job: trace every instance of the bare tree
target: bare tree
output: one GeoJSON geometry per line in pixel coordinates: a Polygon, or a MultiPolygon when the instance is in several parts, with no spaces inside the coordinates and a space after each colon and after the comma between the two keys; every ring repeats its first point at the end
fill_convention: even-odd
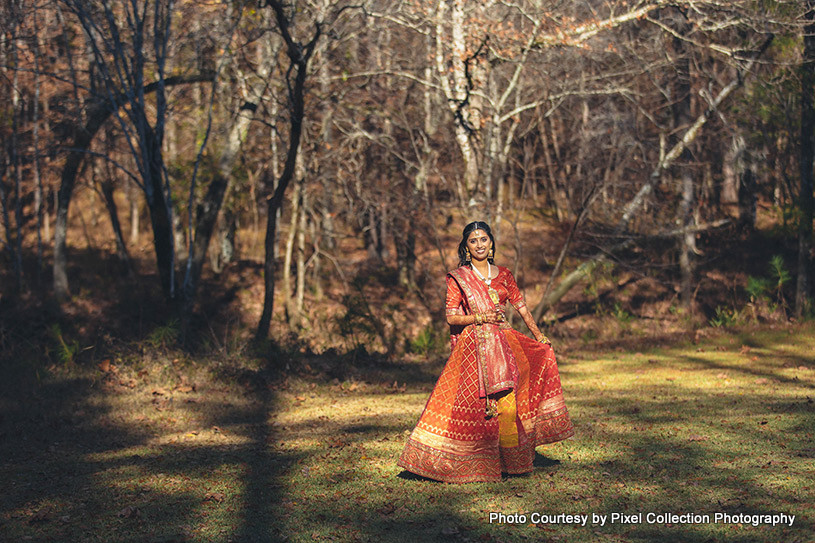
{"type": "MultiPolygon", "coordinates": [[[[174,5],[174,0],[147,0],[118,4],[106,0],[93,5],[75,0],[64,0],[64,4],[74,15],[84,31],[86,42],[92,56],[92,63],[103,98],[94,100],[96,107],[89,117],[89,124],[74,138],[79,148],[70,151],[86,149],[96,131],[111,113],[115,116],[129,146],[139,174],[139,185],[144,192],[152,222],[156,257],[163,290],[170,299],[175,296],[175,255],[171,188],[167,178],[162,152],[167,107],[165,71],[174,5]],[[147,70],[155,71],[154,104],[148,104],[147,70]],[[153,54],[152,63],[147,56],[148,51],[153,54]],[[152,105],[156,109],[151,116],[149,111],[152,105]]],[[[55,293],[64,297],[67,293],[67,278],[65,274],[64,253],[68,205],[73,187],[73,173],[66,164],[60,195],[61,203],[57,218],[55,249],[55,293]]]]}
{"type": "Polygon", "coordinates": [[[62,4],[72,13],[83,30],[90,57],[92,79],[86,85],[76,81],[77,88],[97,89],[85,98],[86,120],[73,130],[59,190],[54,253],[54,289],[58,299],[68,296],[68,282],[66,270],[66,237],[69,206],[78,171],[98,130],[112,117],[120,129],[138,173],[130,175],[144,193],[152,223],[155,253],[162,287],[168,297],[175,298],[175,244],[173,230],[172,189],[168,179],[162,151],[168,107],[166,92],[168,86],[213,79],[210,73],[166,77],[166,66],[170,49],[172,22],[176,7],[174,0],[145,0],[122,4],[106,1],[92,5],[75,0],[61,0],[62,4]],[[155,74],[155,80],[147,82],[148,74],[155,74]]]}
{"type": "Polygon", "coordinates": [[[289,131],[288,146],[284,168],[276,182],[274,191],[267,200],[267,218],[265,238],[264,281],[264,303],[256,334],[258,340],[267,339],[273,310],[275,284],[275,256],[274,246],[276,235],[278,212],[283,203],[285,192],[295,173],[295,169],[302,131],[303,120],[305,116],[305,85],[308,72],[308,65],[322,32],[323,21],[319,20],[314,22],[312,34],[308,42],[297,41],[293,34],[292,13],[288,13],[283,4],[275,0],[266,0],[260,5],[273,10],[279,31],[286,46],[289,59],[289,65],[285,75],[288,93],[289,123],[289,131]]]}

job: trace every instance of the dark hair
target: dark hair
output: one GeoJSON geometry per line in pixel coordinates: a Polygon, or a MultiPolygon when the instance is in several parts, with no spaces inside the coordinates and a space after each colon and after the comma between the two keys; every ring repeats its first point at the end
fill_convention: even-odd
{"type": "MultiPolygon", "coordinates": [[[[493,255],[496,251],[496,246],[494,238],[489,225],[482,221],[475,221],[466,225],[463,231],[462,238],[458,248],[459,266],[463,266],[468,263],[466,258],[467,254],[467,248],[466,244],[469,236],[474,230],[484,230],[490,238],[492,245],[493,255]]],[[[488,261],[494,265],[493,258],[488,258],[488,261]]]]}

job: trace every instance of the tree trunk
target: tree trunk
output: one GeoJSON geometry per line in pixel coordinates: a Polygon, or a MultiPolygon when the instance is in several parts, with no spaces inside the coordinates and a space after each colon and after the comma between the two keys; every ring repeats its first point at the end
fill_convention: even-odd
{"type": "Polygon", "coordinates": [[[802,87],[801,92],[801,129],[800,184],[799,202],[800,216],[798,239],[799,243],[795,305],[795,316],[801,318],[809,301],[811,290],[809,278],[811,254],[813,242],[813,161],[815,153],[815,106],[813,95],[815,91],[815,0],[806,0],[807,11],[806,16],[807,24],[804,29],[804,51],[801,72],[802,87]]]}
{"type": "Polygon", "coordinates": [[[274,10],[279,29],[286,44],[292,69],[287,73],[295,72],[293,84],[289,80],[289,106],[290,110],[288,150],[285,165],[278,181],[273,195],[268,199],[266,235],[264,246],[265,251],[264,266],[264,303],[255,338],[260,341],[268,338],[274,304],[275,272],[274,245],[277,223],[277,211],[281,208],[285,191],[294,176],[296,161],[300,144],[304,114],[304,98],[308,64],[321,34],[321,26],[317,25],[312,39],[305,45],[294,41],[289,31],[290,21],[285,15],[283,5],[277,0],[267,0],[266,5],[274,10]]]}
{"type": "Polygon", "coordinates": [[[283,192],[277,193],[267,200],[267,217],[264,244],[265,255],[264,264],[264,301],[263,308],[256,333],[256,340],[262,340],[268,338],[274,304],[275,278],[275,261],[274,256],[277,225],[277,212],[282,206],[283,192]]]}
{"type": "Polygon", "coordinates": [[[301,190],[300,210],[297,232],[296,284],[295,295],[295,309],[297,317],[298,325],[302,325],[304,316],[303,313],[305,282],[305,271],[306,267],[305,256],[305,238],[307,223],[308,195],[305,189],[305,182],[301,190]]]}
{"type": "Polygon", "coordinates": [[[750,163],[746,162],[740,175],[738,194],[739,222],[739,229],[748,234],[755,230],[756,222],[756,207],[757,203],[756,198],[757,185],[755,175],[750,163]]]}
{"type": "Polygon", "coordinates": [[[464,8],[461,1],[442,0],[438,5],[436,16],[436,47],[435,62],[441,84],[452,114],[455,118],[454,127],[454,136],[464,163],[463,175],[466,203],[470,208],[475,205],[474,197],[478,189],[479,176],[476,152],[471,140],[471,131],[480,125],[479,120],[469,118],[469,110],[466,106],[470,98],[470,91],[465,70],[465,61],[467,56],[464,8]],[[452,43],[451,64],[448,64],[444,48],[447,43],[452,43]],[[446,36],[445,25],[449,22],[451,29],[451,36],[446,36]],[[449,21],[447,11],[450,10],[449,21]]]}
{"type": "Polygon", "coordinates": [[[174,281],[175,249],[173,219],[165,191],[163,165],[163,160],[161,156],[161,143],[145,120],[145,130],[144,153],[146,157],[145,165],[146,179],[144,179],[147,206],[149,211],[153,233],[153,238],[156,261],[163,293],[168,300],[174,297],[175,288],[174,281]]]}
{"type": "MultiPolygon", "coordinates": [[[[106,178],[99,181],[100,188],[102,192],[114,234],[117,252],[117,257],[121,266],[122,275],[133,278],[133,272],[127,248],[124,240],[120,222],[118,216],[118,212],[114,197],[114,187],[112,179],[110,179],[110,172],[107,172],[106,178]]],[[[97,174],[97,166],[94,162],[93,170],[95,177],[97,174]]]]}
{"type": "MultiPolygon", "coordinates": [[[[20,88],[18,82],[19,70],[15,70],[13,75],[12,98],[11,163],[14,174],[15,227],[16,233],[13,252],[13,267],[18,291],[22,292],[23,286],[22,237],[22,230],[24,222],[22,200],[22,163],[20,155],[20,144],[19,140],[20,122],[22,114],[20,103],[20,88]]],[[[12,48],[12,61],[16,67],[19,61],[18,52],[18,41],[15,35],[11,40],[12,48]]],[[[16,27],[13,32],[16,33],[16,27]]]]}
{"type": "Polygon", "coordinates": [[[733,135],[730,145],[724,155],[722,167],[722,187],[720,197],[720,203],[725,206],[730,206],[738,202],[738,196],[740,176],[746,144],[744,137],[739,133],[733,135]]]}
{"type": "Polygon", "coordinates": [[[413,287],[415,284],[415,264],[416,260],[415,249],[415,230],[407,226],[404,238],[397,240],[396,245],[398,264],[398,281],[400,285],[407,287],[413,287]]]}
{"type": "Polygon", "coordinates": [[[218,247],[215,253],[217,257],[217,265],[212,268],[216,273],[220,273],[223,269],[224,265],[240,258],[240,248],[237,241],[238,221],[238,217],[233,209],[227,208],[222,211],[221,215],[221,219],[218,223],[217,239],[218,247]]]}
{"type": "Polygon", "coordinates": [[[76,129],[70,146],[71,150],[68,154],[62,170],[54,229],[54,248],[53,281],[54,294],[58,300],[63,301],[69,297],[69,289],[66,269],[67,265],[66,244],[69,207],[79,169],[92,140],[98,130],[111,114],[111,110],[103,105],[99,105],[90,108],[87,124],[76,129]]]}
{"type": "Polygon", "coordinates": [[[0,164],[0,206],[2,210],[3,225],[5,237],[4,244],[4,249],[9,250],[9,256],[13,259],[13,243],[11,235],[12,231],[10,223],[10,217],[8,211],[8,195],[3,180],[8,169],[8,156],[9,152],[3,148],[2,161],[0,164]]]}
{"type": "MultiPolygon", "coordinates": [[[[696,250],[695,235],[691,229],[694,223],[695,193],[695,177],[691,164],[693,158],[687,144],[679,155],[683,164],[679,168],[679,191],[681,195],[677,220],[685,232],[679,236],[679,261],[681,274],[680,283],[680,301],[685,310],[691,313],[695,265],[694,258],[696,250]]],[[[673,116],[674,126],[679,129],[692,125],[691,80],[689,52],[685,41],[678,36],[685,36],[692,30],[684,15],[674,11],[666,22],[675,28],[677,35],[672,41],[673,53],[677,60],[675,64],[676,78],[673,91],[676,98],[673,107],[673,116]]]]}
{"type": "Polygon", "coordinates": [[[292,260],[294,253],[294,247],[298,226],[298,218],[301,212],[301,207],[303,191],[303,177],[297,177],[294,181],[294,193],[292,198],[289,225],[289,230],[286,239],[282,270],[282,297],[284,301],[284,306],[286,321],[290,323],[295,319],[296,311],[293,302],[294,298],[292,286],[291,274],[292,260]]]}
{"type": "Polygon", "coordinates": [[[135,191],[132,183],[127,183],[127,196],[129,203],[130,241],[133,245],[137,244],[139,239],[139,202],[136,191],[135,191]]]}
{"type": "Polygon", "coordinates": [[[680,205],[680,222],[686,230],[680,237],[680,267],[681,271],[680,298],[685,310],[692,311],[692,301],[695,265],[694,258],[696,250],[695,239],[695,234],[691,229],[694,224],[695,186],[693,173],[686,166],[681,176],[682,182],[682,199],[680,205]]]}
{"type": "Polygon", "coordinates": [[[32,134],[34,155],[33,160],[35,184],[34,211],[37,221],[37,284],[42,285],[43,259],[43,187],[40,163],[40,146],[39,135],[41,91],[39,57],[43,49],[42,38],[39,33],[38,18],[37,14],[33,12],[32,16],[34,32],[36,36],[33,42],[34,48],[33,56],[34,64],[35,90],[33,103],[33,129],[32,134]]]}
{"type": "Polygon", "coordinates": [[[245,102],[235,114],[223,149],[219,158],[217,168],[202,201],[198,203],[194,233],[187,234],[193,236],[182,290],[183,302],[182,327],[182,336],[186,338],[194,306],[196,295],[208,249],[218,218],[219,213],[230,186],[233,167],[247,135],[249,125],[256,107],[253,103],[245,102]]]}

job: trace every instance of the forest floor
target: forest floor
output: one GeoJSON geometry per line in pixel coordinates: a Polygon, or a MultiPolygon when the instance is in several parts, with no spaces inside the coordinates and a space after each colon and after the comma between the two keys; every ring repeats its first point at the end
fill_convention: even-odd
{"type": "Polygon", "coordinates": [[[202,360],[165,348],[86,363],[53,364],[37,374],[38,382],[2,399],[0,426],[0,539],[7,541],[135,542],[368,541],[735,541],[810,542],[815,528],[812,475],[815,471],[815,323],[699,331],[692,337],[669,339],[646,346],[556,345],[564,392],[577,434],[563,443],[539,448],[535,472],[496,483],[451,485],[406,476],[395,463],[443,364],[442,358],[403,358],[390,362],[325,354],[292,359],[286,379],[278,378],[262,361],[245,359],[202,360]],[[715,513],[796,515],[792,525],[713,522],[715,513]],[[646,513],[710,514],[711,523],[648,522],[646,513]],[[586,524],[533,522],[532,513],[590,515],[586,524]],[[635,522],[593,523],[591,514],[643,513],[635,522]],[[515,524],[490,522],[490,513],[527,514],[526,521],[515,524]]]}

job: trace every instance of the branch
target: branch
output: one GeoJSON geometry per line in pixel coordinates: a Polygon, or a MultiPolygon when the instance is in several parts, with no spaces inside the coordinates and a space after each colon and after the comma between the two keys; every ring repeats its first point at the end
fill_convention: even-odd
{"type": "Polygon", "coordinates": [[[558,30],[556,34],[547,34],[542,36],[536,43],[540,46],[576,46],[580,45],[604,30],[610,29],[639,18],[643,17],[652,11],[663,7],[670,2],[660,0],[655,2],[633,10],[618,16],[613,16],[604,20],[585,24],[575,27],[567,32],[558,30]]]}
{"type": "Polygon", "coordinates": [[[110,163],[119,170],[126,174],[137,186],[143,188],[143,186],[136,175],[123,165],[106,154],[86,149],[71,147],[65,147],[60,149],[70,152],[80,153],[96,157],[101,158],[110,163]]]}
{"type": "Polygon", "coordinates": [[[730,224],[730,220],[725,219],[702,225],[690,226],[668,231],[661,232],[653,235],[640,238],[631,237],[611,247],[603,249],[587,260],[582,263],[559,283],[556,289],[542,299],[540,303],[533,309],[534,320],[539,321],[545,312],[561,299],[585,277],[589,276],[600,263],[607,261],[609,257],[633,246],[639,241],[645,242],[661,239],[680,237],[689,233],[696,233],[710,230],[730,224]]]}
{"type": "MultiPolygon", "coordinates": [[[[663,171],[670,167],[673,163],[696,138],[703,126],[725,99],[744,83],[744,74],[749,72],[754,64],[773,42],[774,35],[770,34],[761,47],[743,69],[738,72],[737,77],[721,90],[705,112],[703,112],[670,151],[662,157],[647,181],[626,205],[620,220],[614,232],[615,237],[621,235],[627,228],[629,223],[659,179],[663,171]]],[[[606,251],[600,251],[585,261],[575,270],[562,280],[554,291],[533,309],[534,320],[539,321],[543,314],[586,276],[590,274],[600,262],[604,260],[608,251],[619,251],[634,243],[633,237],[606,251]]],[[[661,237],[679,235],[694,231],[686,228],[659,235],[661,237]]]]}

